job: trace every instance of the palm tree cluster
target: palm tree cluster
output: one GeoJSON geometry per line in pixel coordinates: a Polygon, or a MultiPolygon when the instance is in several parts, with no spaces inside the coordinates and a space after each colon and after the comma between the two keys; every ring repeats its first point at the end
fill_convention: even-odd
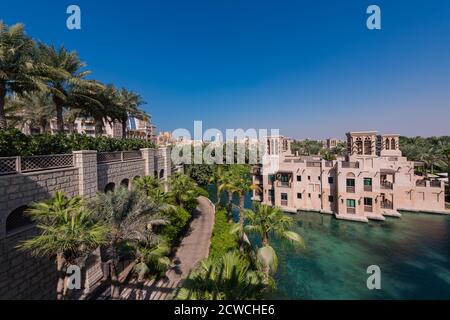
{"type": "MultiPolygon", "coordinates": [[[[102,248],[102,258],[110,261],[111,299],[119,299],[122,282],[119,278],[119,262],[125,260],[134,261],[133,271],[139,288],[137,298],[142,298],[142,288],[146,279],[151,276],[162,276],[169,267],[171,247],[164,228],[176,220],[181,206],[187,207],[196,206],[196,200],[200,192],[194,182],[184,175],[175,175],[169,182],[170,192],[165,193],[159,180],[152,177],[145,177],[135,180],[131,190],[122,187],[114,192],[100,193],[93,199],[87,201],[78,196],[70,199],[60,192],[56,192],[52,199],[32,205],[28,212],[40,231],[37,236],[20,244],[20,250],[29,250],[36,256],[54,257],[56,261],[58,279],[57,286],[57,299],[70,299],[67,285],[66,270],[71,265],[82,265],[93,251],[100,247],[102,248]]],[[[189,221],[184,220],[184,225],[189,221]]]]}
{"type": "Polygon", "coordinates": [[[121,123],[123,137],[125,137],[128,118],[133,117],[145,120],[149,116],[140,108],[144,103],[140,95],[124,88],[119,89],[110,84],[106,85],[95,80],[87,79],[91,72],[85,69],[86,65],[75,51],[69,51],[63,46],[56,48],[34,40],[26,35],[24,27],[21,23],[9,26],[0,21],[0,129],[7,129],[8,127],[28,125],[39,128],[42,134],[49,131],[51,119],[56,118],[56,133],[65,133],[65,123],[68,128],[72,128],[76,117],[92,117],[95,122],[95,129],[96,135],[101,135],[104,123],[121,123]]]}
{"type": "Polygon", "coordinates": [[[235,251],[228,251],[224,256],[216,257],[211,257],[203,262],[198,270],[192,273],[181,289],[177,291],[176,299],[254,299],[262,297],[265,293],[274,287],[274,281],[270,275],[277,271],[278,260],[275,250],[270,244],[269,238],[273,235],[286,239],[302,247],[304,243],[300,235],[290,230],[293,222],[292,218],[286,215],[278,208],[265,205],[254,204],[254,210],[245,209],[245,197],[249,192],[259,187],[252,183],[249,165],[218,165],[213,168],[209,182],[215,184],[217,188],[216,201],[220,206],[221,195],[224,191],[228,196],[226,207],[230,229],[230,233],[238,235],[238,243],[235,251]],[[254,250],[248,238],[247,233],[255,234],[261,237],[261,247],[254,250]],[[232,211],[234,206],[233,199],[234,194],[238,197],[239,221],[235,224],[232,211]]]}

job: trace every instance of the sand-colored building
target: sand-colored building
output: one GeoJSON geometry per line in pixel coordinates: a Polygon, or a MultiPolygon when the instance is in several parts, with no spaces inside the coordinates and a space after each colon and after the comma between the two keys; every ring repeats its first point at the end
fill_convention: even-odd
{"type": "Polygon", "coordinates": [[[266,204],[277,206],[288,212],[307,211],[335,214],[337,218],[366,222],[370,219],[384,220],[386,216],[401,216],[400,211],[414,211],[450,214],[445,208],[445,199],[444,182],[437,180],[431,180],[417,174],[416,168],[422,164],[404,158],[399,147],[399,135],[379,135],[374,131],[366,132],[351,132],[347,134],[348,156],[334,161],[326,161],[317,157],[304,157],[292,156],[285,146],[289,143],[282,137],[267,138],[266,153],[272,161],[277,161],[276,165],[267,162],[253,168],[254,183],[260,185],[260,190],[254,191],[254,199],[266,204]],[[277,168],[275,172],[270,172],[269,167],[277,168]]]}

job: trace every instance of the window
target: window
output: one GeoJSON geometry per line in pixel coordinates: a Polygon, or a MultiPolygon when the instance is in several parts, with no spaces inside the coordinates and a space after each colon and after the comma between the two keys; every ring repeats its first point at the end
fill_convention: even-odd
{"type": "Polygon", "coordinates": [[[364,186],[372,186],[372,179],[370,178],[364,178],[364,186]]]}
{"type": "Polygon", "coordinates": [[[367,206],[372,206],[373,204],[373,199],[371,198],[364,198],[364,205],[367,206]]]}
{"type": "Polygon", "coordinates": [[[322,198],[321,194],[319,194],[318,197],[320,200],[322,198]]]}
{"type": "Polygon", "coordinates": [[[354,187],[355,185],[355,179],[347,179],[347,187],[354,187]]]}
{"type": "Polygon", "coordinates": [[[309,175],[308,178],[309,182],[311,179],[311,177],[309,175]]]}
{"type": "Polygon", "coordinates": [[[318,181],[321,181],[321,177],[319,175],[318,177],[318,181]]]}
{"type": "Polygon", "coordinates": [[[311,193],[308,193],[308,197],[311,198],[311,193]]]}
{"type": "Polygon", "coordinates": [[[288,200],[288,194],[286,193],[281,193],[281,200],[286,201],[288,200]]]}
{"type": "Polygon", "coordinates": [[[329,202],[334,202],[334,197],[333,196],[329,196],[328,198],[329,202]]]}
{"type": "Polygon", "coordinates": [[[347,199],[347,207],[350,208],[355,208],[356,206],[356,201],[353,199],[347,199]]]}
{"type": "Polygon", "coordinates": [[[302,177],[301,176],[297,176],[297,182],[301,182],[302,181],[302,177]]]}
{"type": "Polygon", "coordinates": [[[334,182],[334,181],[333,177],[328,177],[328,182],[329,184],[333,184],[334,182]]]}
{"type": "Polygon", "coordinates": [[[302,194],[301,193],[297,193],[297,199],[302,199],[302,194]]]}

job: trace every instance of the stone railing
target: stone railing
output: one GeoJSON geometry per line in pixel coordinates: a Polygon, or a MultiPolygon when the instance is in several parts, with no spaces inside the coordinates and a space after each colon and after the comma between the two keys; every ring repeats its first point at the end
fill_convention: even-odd
{"type": "Polygon", "coordinates": [[[63,154],[61,155],[50,155],[34,156],[20,157],[22,156],[12,157],[0,158],[0,175],[4,175],[48,170],[63,168],[73,167],[73,154],[63,154]]]}
{"type": "Polygon", "coordinates": [[[342,168],[354,168],[358,169],[359,167],[359,162],[342,162],[342,168]]]}
{"type": "Polygon", "coordinates": [[[416,182],[416,186],[419,187],[425,187],[427,186],[426,181],[427,180],[417,180],[416,182]]]}
{"type": "Polygon", "coordinates": [[[119,152],[114,152],[98,153],[97,156],[97,162],[100,163],[120,162],[122,161],[133,160],[142,159],[142,152],[140,151],[117,151],[119,152]]]}
{"type": "Polygon", "coordinates": [[[306,162],[306,167],[316,167],[320,168],[322,164],[321,163],[320,161],[310,161],[306,162]]]}
{"type": "Polygon", "coordinates": [[[430,183],[430,187],[441,188],[442,184],[442,182],[438,180],[431,180],[430,183]]]}

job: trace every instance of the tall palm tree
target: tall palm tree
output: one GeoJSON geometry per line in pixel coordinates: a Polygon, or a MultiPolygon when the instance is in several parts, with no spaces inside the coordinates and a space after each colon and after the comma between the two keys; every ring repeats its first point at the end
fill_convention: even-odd
{"type": "Polygon", "coordinates": [[[227,194],[227,204],[228,222],[232,222],[233,197],[233,196],[238,190],[235,184],[234,185],[235,176],[232,170],[228,170],[222,173],[224,174],[220,177],[222,182],[218,188],[220,192],[225,191],[227,194]]]}
{"type": "Polygon", "coordinates": [[[208,182],[215,185],[216,187],[216,204],[220,204],[220,198],[221,192],[223,188],[221,188],[223,181],[224,175],[226,171],[225,166],[223,165],[215,165],[213,169],[213,173],[210,177],[208,182]]]}
{"type": "Polygon", "coordinates": [[[46,88],[38,75],[35,60],[35,46],[33,40],[25,34],[24,25],[20,24],[16,24],[9,27],[0,20],[0,129],[7,129],[7,121],[4,109],[7,95],[14,93],[20,94],[24,92],[43,89],[46,88]]]}
{"type": "Polygon", "coordinates": [[[127,123],[130,117],[136,118],[142,120],[148,119],[148,115],[140,108],[145,103],[140,95],[124,88],[118,91],[118,96],[116,112],[116,116],[122,124],[122,137],[125,138],[127,134],[126,132],[127,128],[127,123]]]}
{"type": "Polygon", "coordinates": [[[181,300],[251,300],[261,298],[266,290],[267,286],[263,276],[260,272],[252,270],[249,260],[244,257],[237,251],[226,252],[225,255],[217,259],[209,259],[202,262],[200,270],[190,275],[176,294],[175,298],[181,300]]]}
{"type": "Polygon", "coordinates": [[[175,174],[169,177],[169,195],[174,198],[175,204],[183,208],[190,202],[195,201],[200,194],[199,188],[194,180],[188,176],[180,173],[175,174]]]}
{"type": "MultiPolygon", "coordinates": [[[[291,241],[301,246],[304,246],[304,242],[300,235],[290,230],[293,222],[292,218],[287,216],[278,208],[265,205],[255,204],[255,211],[251,210],[245,210],[244,213],[247,223],[244,227],[244,231],[258,234],[261,238],[262,246],[257,253],[258,258],[261,263],[264,274],[268,277],[270,272],[275,272],[278,264],[278,259],[275,250],[270,246],[269,237],[272,234],[291,241]]],[[[237,223],[231,232],[240,232],[242,226],[237,223]]]]}
{"type": "Polygon", "coordinates": [[[25,241],[18,247],[23,250],[31,250],[34,255],[39,256],[56,256],[56,262],[58,278],[57,287],[57,300],[65,299],[67,293],[65,269],[71,264],[75,264],[77,259],[82,256],[86,256],[93,250],[99,246],[106,243],[106,236],[108,232],[108,228],[100,223],[94,223],[92,217],[92,212],[84,208],[81,197],[76,197],[69,199],[64,196],[62,192],[57,192],[51,200],[34,204],[29,211],[30,216],[37,224],[37,228],[41,230],[41,234],[32,239],[25,241]]]}
{"type": "Polygon", "coordinates": [[[62,45],[59,50],[52,46],[48,46],[41,43],[39,46],[39,51],[40,72],[45,81],[56,108],[56,113],[57,133],[64,133],[64,125],[63,116],[64,108],[69,108],[71,103],[74,103],[79,100],[87,100],[95,103],[92,95],[103,87],[98,82],[84,79],[91,73],[89,70],[81,71],[86,66],[80,59],[78,55],[75,51],[69,52],[62,45]]]}
{"type": "Polygon", "coordinates": [[[111,295],[112,299],[118,299],[120,294],[120,289],[118,277],[118,263],[120,259],[120,246],[125,243],[133,244],[136,248],[139,244],[152,244],[158,241],[158,237],[153,231],[153,226],[168,224],[168,220],[157,215],[160,210],[158,205],[149,201],[142,193],[136,190],[129,190],[121,186],[116,192],[99,193],[96,198],[91,201],[90,206],[97,214],[96,218],[103,222],[111,229],[108,235],[109,253],[112,259],[111,274],[111,295]]]}
{"type": "Polygon", "coordinates": [[[25,92],[21,96],[17,96],[12,99],[8,99],[5,108],[6,117],[9,123],[14,126],[19,126],[23,129],[28,128],[39,128],[40,133],[47,133],[49,130],[49,121],[54,115],[55,107],[51,98],[48,93],[40,91],[31,93],[25,92]]]}

